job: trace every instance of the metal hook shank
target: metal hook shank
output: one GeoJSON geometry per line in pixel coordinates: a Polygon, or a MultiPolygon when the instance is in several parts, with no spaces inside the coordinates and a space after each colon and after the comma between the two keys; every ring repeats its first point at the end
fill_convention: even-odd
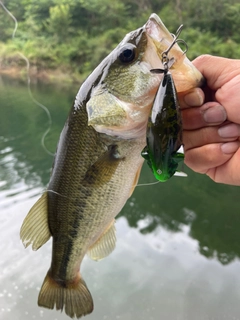
{"type": "Polygon", "coordinates": [[[164,61],[168,61],[168,57],[167,57],[169,52],[176,43],[183,43],[186,47],[185,51],[182,53],[185,54],[187,52],[188,48],[188,47],[185,41],[181,39],[178,39],[183,28],[183,24],[181,25],[180,25],[176,32],[176,35],[172,34],[173,38],[173,41],[167,49],[168,50],[163,51],[162,54],[162,60],[164,61]]]}

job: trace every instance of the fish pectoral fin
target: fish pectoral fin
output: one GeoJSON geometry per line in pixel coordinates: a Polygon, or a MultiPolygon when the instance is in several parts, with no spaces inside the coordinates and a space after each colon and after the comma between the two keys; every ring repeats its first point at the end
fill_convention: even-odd
{"type": "Polygon", "coordinates": [[[99,238],[89,249],[87,253],[90,258],[97,261],[102,259],[109,255],[114,249],[116,245],[116,235],[115,222],[115,218],[110,225],[99,238]]]}
{"type": "Polygon", "coordinates": [[[35,250],[39,249],[40,247],[48,241],[51,236],[48,223],[48,212],[47,193],[45,192],[37,202],[33,206],[30,210],[23,222],[20,232],[20,237],[26,249],[32,243],[32,249],[35,250]]]}
{"type": "Polygon", "coordinates": [[[81,182],[82,186],[91,186],[91,188],[95,187],[99,187],[110,182],[114,175],[118,167],[120,162],[124,160],[123,159],[119,153],[118,150],[118,146],[116,145],[110,145],[112,146],[108,146],[108,150],[99,157],[96,162],[95,161],[87,171],[84,178],[81,182]]]}

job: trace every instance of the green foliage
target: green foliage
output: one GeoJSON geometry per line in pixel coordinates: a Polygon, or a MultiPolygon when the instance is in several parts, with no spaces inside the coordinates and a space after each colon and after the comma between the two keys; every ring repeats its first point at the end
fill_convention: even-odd
{"type": "Polygon", "coordinates": [[[181,23],[185,25],[181,36],[189,46],[188,57],[192,59],[201,54],[206,53],[234,58],[238,58],[240,54],[239,44],[240,40],[239,30],[240,26],[240,3],[236,0],[210,0],[197,1],[193,0],[100,0],[5,0],[5,4],[17,19],[19,24],[17,34],[13,41],[11,37],[14,27],[14,23],[8,15],[0,8],[0,52],[2,65],[12,64],[18,49],[29,58],[31,64],[39,68],[58,69],[76,75],[82,79],[119,43],[126,33],[143,25],[152,12],[159,14],[168,29],[174,33],[181,23]]]}
{"type": "Polygon", "coordinates": [[[50,35],[57,38],[57,42],[62,42],[60,41],[66,40],[70,30],[72,19],[71,17],[70,6],[67,4],[61,4],[49,8],[49,18],[45,20],[47,21],[45,23],[46,30],[49,34],[50,35]]]}

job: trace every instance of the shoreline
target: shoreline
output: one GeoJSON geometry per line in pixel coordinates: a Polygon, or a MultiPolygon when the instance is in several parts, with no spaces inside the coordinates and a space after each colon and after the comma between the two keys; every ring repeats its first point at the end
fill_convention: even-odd
{"type": "Polygon", "coordinates": [[[30,66],[28,74],[27,69],[26,67],[6,66],[2,67],[0,64],[0,76],[3,75],[7,76],[13,79],[24,79],[28,76],[30,77],[32,82],[43,81],[41,82],[50,83],[81,83],[83,82],[80,78],[75,75],[70,74],[70,72],[66,72],[59,69],[43,69],[39,70],[36,66],[30,66]]]}

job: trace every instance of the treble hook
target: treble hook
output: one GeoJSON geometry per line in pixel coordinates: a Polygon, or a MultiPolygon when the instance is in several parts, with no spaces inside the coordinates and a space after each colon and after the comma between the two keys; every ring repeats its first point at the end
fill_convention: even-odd
{"type": "Polygon", "coordinates": [[[183,53],[183,55],[187,53],[188,47],[187,43],[182,39],[178,39],[183,27],[183,23],[182,25],[180,25],[176,32],[176,36],[175,34],[171,34],[173,38],[173,40],[169,47],[164,51],[162,53],[162,62],[164,69],[151,69],[150,71],[153,73],[162,73],[166,74],[173,64],[174,64],[175,60],[173,57],[170,60],[168,56],[169,52],[176,43],[183,43],[185,46],[185,50],[183,53]]]}
{"type": "Polygon", "coordinates": [[[172,34],[173,38],[173,40],[169,47],[164,51],[162,53],[162,60],[163,64],[168,64],[169,60],[168,56],[169,52],[176,43],[183,43],[185,46],[185,51],[182,53],[185,54],[187,52],[188,48],[187,43],[183,40],[177,38],[179,37],[183,27],[183,23],[182,25],[180,25],[176,32],[176,35],[172,34]]]}

